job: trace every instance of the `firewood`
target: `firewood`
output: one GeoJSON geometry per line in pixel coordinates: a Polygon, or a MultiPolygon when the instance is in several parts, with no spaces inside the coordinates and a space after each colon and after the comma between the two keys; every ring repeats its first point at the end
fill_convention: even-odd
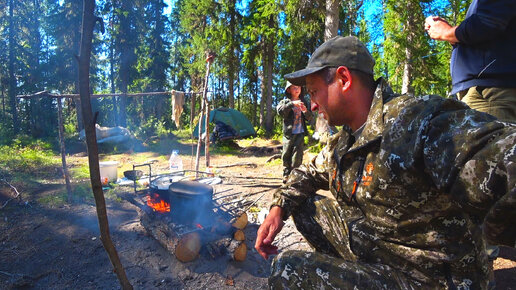
{"type": "Polygon", "coordinates": [[[195,260],[198,256],[201,246],[201,241],[200,236],[198,232],[192,232],[181,237],[177,246],[175,250],[175,255],[177,259],[183,262],[189,262],[195,260]]]}
{"type": "Polygon", "coordinates": [[[236,230],[233,236],[235,240],[240,241],[244,241],[245,239],[245,235],[243,231],[239,229],[240,230],[236,230]]]}
{"type": "Polygon", "coordinates": [[[241,241],[232,240],[229,246],[228,247],[228,251],[233,259],[236,261],[242,262],[246,259],[247,251],[247,247],[245,242],[241,241]]]}
{"type": "Polygon", "coordinates": [[[244,212],[239,216],[232,222],[232,226],[240,230],[245,228],[248,222],[248,217],[246,212],[244,212]]]}
{"type": "Polygon", "coordinates": [[[228,246],[229,246],[231,242],[231,238],[225,237],[220,239],[211,241],[207,243],[206,243],[205,247],[207,251],[213,259],[217,258],[224,255],[228,252],[228,246]]]}

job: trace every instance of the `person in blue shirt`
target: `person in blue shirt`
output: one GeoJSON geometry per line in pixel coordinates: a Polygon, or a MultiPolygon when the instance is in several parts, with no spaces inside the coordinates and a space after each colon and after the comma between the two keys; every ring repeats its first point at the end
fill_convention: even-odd
{"type": "Polygon", "coordinates": [[[465,20],[457,26],[453,26],[441,17],[431,16],[425,20],[425,28],[431,38],[440,41],[446,41],[453,45],[450,67],[452,79],[452,94],[457,94],[458,98],[474,109],[488,113],[503,121],[516,122],[516,52],[516,4],[515,0],[473,0],[468,9],[465,20]]]}

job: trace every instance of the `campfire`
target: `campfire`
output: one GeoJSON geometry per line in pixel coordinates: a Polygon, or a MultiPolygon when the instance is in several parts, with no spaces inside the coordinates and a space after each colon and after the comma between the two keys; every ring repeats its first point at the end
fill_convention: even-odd
{"type": "Polygon", "coordinates": [[[150,194],[146,196],[147,201],[146,203],[150,208],[156,212],[161,213],[166,213],[170,212],[170,204],[160,198],[159,194],[154,193],[150,193],[150,194]]]}
{"type": "Polygon", "coordinates": [[[234,217],[218,208],[214,208],[212,198],[214,189],[209,185],[194,181],[178,181],[174,182],[172,178],[166,176],[157,178],[151,183],[150,187],[141,198],[139,202],[139,216],[142,224],[149,234],[153,237],[166,249],[179,260],[183,262],[189,262],[194,260],[201,254],[208,258],[214,259],[223,256],[228,256],[237,261],[245,260],[247,252],[247,247],[245,243],[245,236],[242,230],[247,224],[247,217],[245,213],[234,217]]]}

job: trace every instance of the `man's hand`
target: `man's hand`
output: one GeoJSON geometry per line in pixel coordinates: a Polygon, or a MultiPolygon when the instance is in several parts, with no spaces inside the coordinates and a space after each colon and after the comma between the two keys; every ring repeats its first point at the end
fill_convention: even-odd
{"type": "Polygon", "coordinates": [[[267,260],[270,255],[275,254],[279,254],[276,246],[272,245],[272,243],[277,234],[280,232],[284,224],[282,217],[283,209],[279,206],[275,206],[271,208],[269,213],[260,227],[257,232],[257,236],[255,246],[255,248],[262,257],[267,260]]]}
{"type": "Polygon", "coordinates": [[[455,31],[456,27],[452,27],[447,21],[440,17],[436,16],[430,16],[425,19],[425,29],[431,38],[437,40],[442,41],[446,41],[453,45],[459,42],[455,35],[455,31]]]}

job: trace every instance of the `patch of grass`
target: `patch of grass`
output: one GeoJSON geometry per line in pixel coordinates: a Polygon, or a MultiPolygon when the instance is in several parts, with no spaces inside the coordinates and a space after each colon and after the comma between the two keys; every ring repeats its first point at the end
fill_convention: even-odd
{"type": "MultiPolygon", "coordinates": [[[[93,194],[89,182],[85,182],[81,183],[72,185],[72,202],[82,202],[86,201],[89,202],[93,202],[93,194]]],[[[68,194],[64,186],[63,189],[52,194],[42,197],[37,200],[38,203],[44,206],[51,207],[58,207],[68,203],[68,194]]]]}
{"type": "Polygon", "coordinates": [[[265,163],[265,166],[273,166],[282,165],[282,161],[281,158],[277,158],[279,159],[275,159],[267,163],[265,163]]]}
{"type": "Polygon", "coordinates": [[[122,199],[116,194],[119,189],[119,186],[115,184],[111,184],[111,185],[108,189],[104,189],[104,195],[106,199],[113,200],[118,202],[122,202],[122,199]]]}
{"type": "Polygon", "coordinates": [[[6,171],[19,174],[26,173],[26,174],[47,176],[56,172],[50,168],[57,168],[60,164],[60,159],[52,154],[54,153],[48,148],[49,144],[37,142],[29,146],[22,146],[20,142],[15,142],[15,144],[9,146],[5,145],[0,147],[0,167],[4,168],[6,171]]]}
{"type": "Polygon", "coordinates": [[[210,150],[213,154],[230,155],[236,154],[239,153],[239,149],[240,149],[239,145],[237,144],[232,140],[226,140],[218,142],[214,145],[210,146],[210,150]]]}
{"type": "Polygon", "coordinates": [[[37,200],[37,203],[47,207],[58,207],[63,205],[67,203],[67,196],[66,192],[62,193],[63,192],[58,192],[60,193],[44,196],[46,197],[42,197],[37,200]]]}
{"type": "Polygon", "coordinates": [[[87,164],[83,164],[78,167],[71,168],[70,170],[70,174],[72,179],[89,179],[90,177],[89,165],[86,163],[87,164]]]}
{"type": "Polygon", "coordinates": [[[83,183],[77,184],[73,186],[73,190],[72,197],[74,201],[93,201],[93,193],[91,188],[91,184],[89,182],[85,182],[83,183]]]}
{"type": "Polygon", "coordinates": [[[187,129],[183,129],[173,130],[172,133],[173,134],[178,138],[181,139],[190,139],[191,137],[191,133],[189,128],[187,129]]]}

